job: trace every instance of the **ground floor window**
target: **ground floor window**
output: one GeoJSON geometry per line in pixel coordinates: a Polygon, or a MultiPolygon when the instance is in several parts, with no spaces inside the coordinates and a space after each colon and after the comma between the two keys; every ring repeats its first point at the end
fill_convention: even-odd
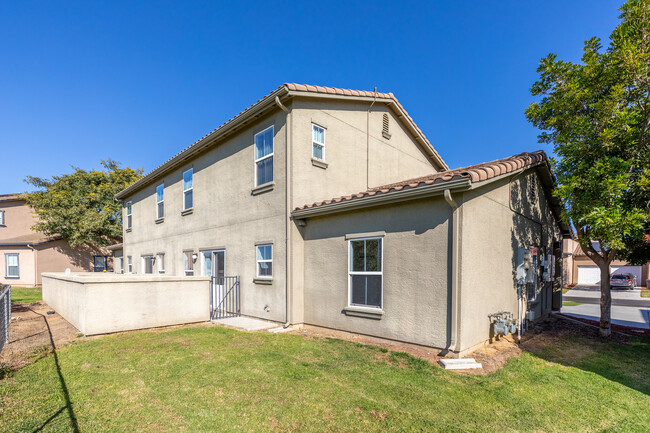
{"type": "Polygon", "coordinates": [[[263,278],[272,278],[273,274],[272,270],[273,262],[272,264],[273,254],[273,244],[265,244],[263,245],[257,245],[257,276],[263,278]]]}
{"type": "Polygon", "coordinates": [[[127,271],[129,274],[133,273],[133,267],[132,256],[127,256],[127,271]]]}
{"type": "Polygon", "coordinates": [[[367,238],[365,239],[354,239],[349,241],[349,304],[355,306],[382,308],[383,274],[382,268],[383,246],[383,238],[367,238]]]}
{"type": "Polygon", "coordinates": [[[19,253],[5,253],[5,259],[6,265],[5,274],[6,278],[16,278],[16,279],[20,277],[19,266],[19,253]]]}
{"type": "Polygon", "coordinates": [[[142,256],[142,272],[146,274],[152,274],[153,272],[154,261],[154,256],[150,255],[144,255],[146,256],[142,256]]]}
{"type": "Polygon", "coordinates": [[[184,254],[184,272],[186,276],[193,276],[194,274],[194,269],[195,255],[193,251],[185,251],[184,254]]]}
{"type": "Polygon", "coordinates": [[[102,272],[107,271],[107,256],[93,256],[93,268],[94,272],[102,272]]]}
{"type": "Polygon", "coordinates": [[[119,257],[118,261],[119,265],[119,273],[122,274],[124,273],[124,259],[123,257],[119,257]]]}
{"type": "Polygon", "coordinates": [[[165,254],[163,253],[158,253],[156,256],[155,263],[156,261],[158,273],[165,273],[165,254]]]}

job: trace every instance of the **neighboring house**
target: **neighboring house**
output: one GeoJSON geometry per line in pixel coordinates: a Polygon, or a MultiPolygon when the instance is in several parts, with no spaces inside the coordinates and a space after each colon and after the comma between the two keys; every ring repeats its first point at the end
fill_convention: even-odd
{"type": "MultiPolygon", "coordinates": [[[[565,271],[564,286],[587,285],[600,285],[600,269],[583,251],[579,243],[574,239],[565,239],[564,256],[564,273],[565,271]]],[[[649,277],[650,273],[650,262],[641,266],[637,266],[618,260],[613,260],[610,266],[610,270],[611,274],[624,273],[630,273],[636,276],[638,286],[646,287],[646,281],[649,277]]],[[[600,251],[599,242],[592,242],[597,251],[600,251]]]]}
{"type": "Polygon", "coordinates": [[[0,273],[0,284],[9,284],[19,286],[36,286],[41,284],[41,273],[48,272],[64,271],[68,268],[74,271],[92,271],[101,272],[110,268],[110,261],[107,252],[88,247],[72,248],[59,236],[49,236],[32,230],[31,226],[35,224],[36,218],[26,201],[17,194],[0,195],[0,262],[2,266],[0,273]]]}
{"type": "Polygon", "coordinates": [[[561,241],[570,231],[559,223],[559,203],[552,198],[553,178],[546,155],[540,151],[451,171],[393,94],[285,84],[116,195],[123,202],[124,240],[122,251],[124,273],[186,275],[239,276],[241,281],[241,314],[288,324],[308,324],[420,344],[462,353],[491,337],[489,314],[506,310],[518,315],[516,273],[524,248],[533,254],[534,268],[539,271],[524,289],[522,315],[527,309],[541,315],[558,306],[561,283],[561,241]],[[544,259],[551,253],[558,259],[551,264],[544,259]]]}

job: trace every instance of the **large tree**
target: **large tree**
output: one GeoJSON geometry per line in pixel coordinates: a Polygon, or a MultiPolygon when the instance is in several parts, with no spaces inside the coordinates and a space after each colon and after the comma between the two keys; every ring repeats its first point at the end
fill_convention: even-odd
{"type": "Polygon", "coordinates": [[[118,163],[112,160],[100,161],[105,170],[94,170],[88,171],[75,167],[73,173],[56,176],[50,179],[28,176],[25,182],[38,188],[38,191],[25,194],[25,198],[40,220],[32,228],[50,235],[60,235],[74,247],[84,244],[88,244],[96,247],[109,245],[122,239],[122,205],[113,198],[115,194],[142,176],[142,169],[120,168],[118,163]]]}
{"type": "Polygon", "coordinates": [[[538,69],[539,79],[531,88],[532,95],[539,98],[526,109],[526,117],[543,132],[539,136],[541,142],[553,143],[555,152],[554,167],[558,183],[557,193],[565,205],[565,218],[574,226],[582,250],[599,266],[601,273],[600,332],[603,337],[611,334],[610,264],[616,257],[639,264],[650,260],[650,249],[643,239],[650,221],[650,0],[630,0],[621,7],[620,23],[611,34],[609,46],[604,50],[598,38],[592,38],[585,42],[582,60],[580,64],[559,60],[554,53],[542,59],[538,69]]]}

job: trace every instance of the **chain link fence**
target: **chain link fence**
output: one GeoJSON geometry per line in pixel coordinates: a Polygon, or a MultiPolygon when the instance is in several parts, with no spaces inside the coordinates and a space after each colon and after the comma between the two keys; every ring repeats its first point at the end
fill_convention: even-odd
{"type": "Polygon", "coordinates": [[[4,346],[9,340],[9,324],[11,320],[11,289],[9,285],[0,285],[0,353],[4,346]]]}

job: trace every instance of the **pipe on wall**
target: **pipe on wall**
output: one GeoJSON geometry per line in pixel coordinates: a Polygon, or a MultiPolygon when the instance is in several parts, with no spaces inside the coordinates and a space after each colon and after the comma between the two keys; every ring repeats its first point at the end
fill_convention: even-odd
{"type": "Polygon", "coordinates": [[[459,268],[460,264],[459,260],[460,220],[460,215],[459,206],[453,198],[450,189],[445,189],[443,194],[445,200],[450,206],[452,210],[452,259],[451,282],[451,320],[450,339],[447,351],[458,351],[459,341],[459,329],[458,322],[460,314],[459,310],[460,302],[459,296],[460,296],[459,268]]]}
{"type": "Polygon", "coordinates": [[[291,205],[290,201],[291,193],[290,189],[291,181],[291,170],[290,159],[291,155],[290,128],[290,112],[288,108],[282,104],[279,97],[276,94],[275,101],[279,108],[283,110],[286,114],[285,127],[285,214],[285,251],[286,255],[285,264],[285,322],[283,326],[286,329],[291,323],[290,314],[291,288],[290,279],[293,272],[290,272],[291,264],[291,248],[290,215],[291,205]]]}
{"type": "Polygon", "coordinates": [[[370,124],[369,120],[369,116],[372,108],[376,101],[377,97],[377,89],[375,86],[374,91],[374,98],[369,107],[367,114],[367,140],[366,171],[366,176],[367,184],[366,186],[368,190],[370,188],[369,183],[369,144],[370,140],[369,125],[370,124]]]}

